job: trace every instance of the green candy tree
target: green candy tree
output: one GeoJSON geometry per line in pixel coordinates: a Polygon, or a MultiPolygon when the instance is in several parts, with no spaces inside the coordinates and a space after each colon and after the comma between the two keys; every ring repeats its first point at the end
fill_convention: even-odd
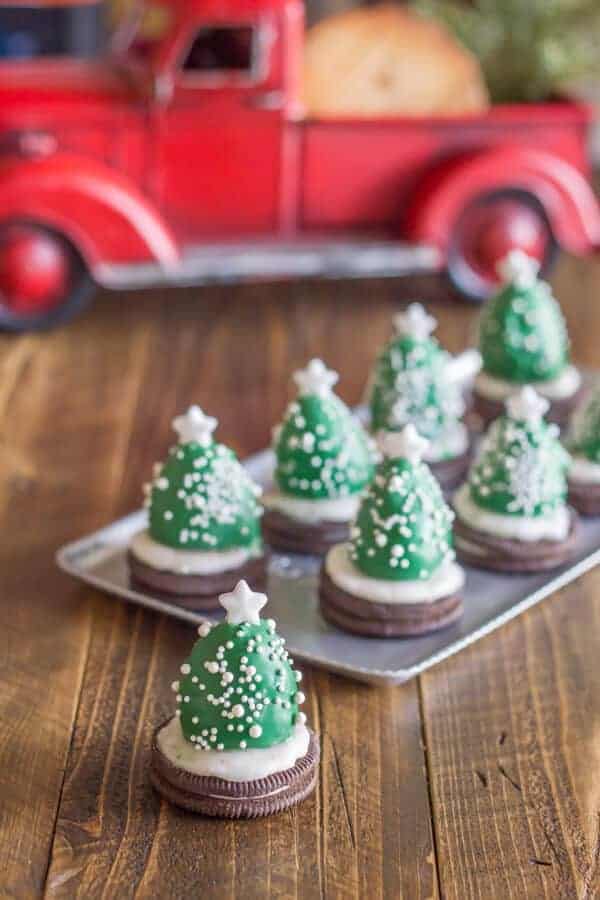
{"type": "Polygon", "coordinates": [[[497,268],[504,283],[503,287],[484,307],[480,321],[479,346],[483,362],[483,372],[506,381],[524,384],[550,380],[560,375],[569,363],[569,343],[565,323],[559,306],[548,284],[538,279],[539,263],[519,250],[512,250],[497,268]]]}
{"type": "Polygon", "coordinates": [[[261,490],[251,480],[230,448],[213,441],[212,433],[217,425],[216,419],[206,416],[198,406],[191,406],[185,415],[176,418],[172,424],[179,435],[179,443],[170,449],[167,461],[156,465],[152,482],[145,487],[147,506],[149,510],[149,534],[157,542],[174,548],[188,550],[218,551],[241,547],[260,550],[261,544],[260,521],[262,509],[257,500],[261,490]]]}
{"type": "Polygon", "coordinates": [[[369,482],[373,472],[375,454],[374,445],[344,403],[331,391],[338,378],[337,373],[327,369],[321,360],[313,359],[304,370],[294,373],[294,379],[300,391],[297,399],[288,406],[282,424],[274,431],[274,445],[277,461],[275,473],[275,480],[281,492],[291,496],[313,500],[340,498],[361,492],[369,482]]]}
{"type": "Polygon", "coordinates": [[[414,426],[408,425],[399,433],[386,433],[381,442],[384,458],[378,466],[374,479],[362,502],[351,532],[350,558],[359,570],[372,578],[394,580],[428,579],[445,563],[455,559],[452,544],[452,531],[453,513],[445,502],[440,487],[422,458],[428,442],[418,434],[414,426]]]}
{"type": "Polygon", "coordinates": [[[551,513],[564,504],[567,492],[566,474],[570,457],[559,442],[557,426],[545,423],[543,416],[548,407],[548,402],[537,394],[532,387],[526,386],[507,401],[507,412],[493,423],[485,437],[479,454],[469,473],[468,483],[470,497],[477,506],[502,515],[542,517],[551,513]]]}
{"type": "Polygon", "coordinates": [[[264,594],[254,592],[241,580],[233,591],[219,598],[227,613],[226,620],[216,625],[204,624],[199,627],[200,637],[181,669],[181,678],[171,685],[177,696],[177,712],[184,737],[199,750],[209,751],[236,750],[270,747],[290,737],[297,723],[303,724],[306,716],[298,709],[305,699],[298,686],[302,676],[299,671],[294,670],[283,639],[277,635],[274,620],[260,620],[259,612],[268,600],[264,594]]]}
{"type": "Polygon", "coordinates": [[[449,432],[455,429],[465,410],[460,387],[450,375],[451,357],[431,335],[437,324],[420,303],[413,303],[394,319],[395,335],[382,352],[375,365],[370,396],[371,428],[373,432],[400,430],[410,423],[416,426],[419,433],[439,446],[449,432]]]}
{"type": "Polygon", "coordinates": [[[600,387],[596,387],[577,410],[574,416],[567,442],[568,449],[575,455],[582,456],[595,463],[600,463],[600,387]]]}

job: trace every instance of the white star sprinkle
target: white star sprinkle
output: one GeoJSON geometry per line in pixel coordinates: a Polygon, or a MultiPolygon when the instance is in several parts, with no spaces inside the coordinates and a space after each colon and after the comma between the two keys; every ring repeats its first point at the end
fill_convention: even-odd
{"type": "Polygon", "coordinates": [[[393,320],[394,328],[399,335],[411,337],[417,340],[423,340],[427,339],[437,326],[437,322],[435,318],[428,314],[426,310],[421,303],[414,302],[409,305],[405,311],[395,316],[393,320]]]}
{"type": "Polygon", "coordinates": [[[521,289],[525,289],[533,286],[536,282],[540,267],[539,261],[534,258],[529,256],[520,249],[512,249],[497,265],[497,271],[504,284],[512,284],[521,289]]]}
{"type": "Polygon", "coordinates": [[[329,393],[338,380],[339,376],[335,371],[327,369],[327,368],[321,359],[312,359],[304,370],[299,370],[294,373],[293,377],[301,395],[314,394],[321,396],[329,393]]]}
{"type": "Polygon", "coordinates": [[[400,432],[385,432],[380,435],[378,443],[383,454],[388,458],[394,459],[403,458],[414,464],[420,462],[425,452],[429,445],[429,441],[420,435],[414,425],[408,424],[400,432]]]}
{"type": "Polygon", "coordinates": [[[259,611],[267,604],[267,598],[265,594],[252,591],[244,580],[240,580],[232,592],[223,594],[219,597],[219,601],[227,612],[227,622],[233,625],[239,625],[243,623],[258,625],[260,621],[259,611]]]}
{"type": "Polygon", "coordinates": [[[535,423],[541,420],[549,407],[548,401],[542,397],[529,385],[523,387],[520,391],[509,398],[506,403],[507,412],[509,417],[514,420],[535,423]]]}
{"type": "Polygon", "coordinates": [[[179,434],[179,442],[184,444],[187,443],[196,442],[202,446],[208,446],[212,440],[212,433],[215,429],[217,425],[217,421],[214,417],[206,416],[204,412],[196,404],[189,407],[186,413],[175,418],[172,423],[174,430],[179,434]]]}

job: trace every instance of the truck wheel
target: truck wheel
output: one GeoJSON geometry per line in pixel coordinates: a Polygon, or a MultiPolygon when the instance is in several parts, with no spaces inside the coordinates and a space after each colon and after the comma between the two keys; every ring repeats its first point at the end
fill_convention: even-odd
{"type": "Polygon", "coordinates": [[[498,262],[512,249],[519,248],[539,261],[541,274],[548,273],[556,256],[557,244],[550,222],[541,203],[534,195],[518,190],[504,190],[480,196],[464,209],[454,227],[449,249],[447,263],[448,276],[454,287],[467,299],[477,302],[485,301],[498,288],[499,280],[496,269],[498,262]]]}
{"type": "Polygon", "coordinates": [[[94,285],[82,258],[69,241],[62,236],[44,227],[28,223],[11,223],[0,227],[0,330],[22,332],[46,329],[68,320],[84,308],[93,295],[94,285]]]}

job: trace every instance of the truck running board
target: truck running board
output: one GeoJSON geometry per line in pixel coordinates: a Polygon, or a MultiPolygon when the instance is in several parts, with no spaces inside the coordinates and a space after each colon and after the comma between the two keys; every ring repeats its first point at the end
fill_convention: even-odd
{"type": "Polygon", "coordinates": [[[302,240],[283,242],[257,242],[215,243],[185,249],[179,266],[168,269],[155,264],[100,265],[93,273],[96,280],[105,287],[116,289],[140,288],[164,284],[184,286],[214,283],[231,283],[249,280],[283,280],[293,278],[335,278],[388,277],[436,271],[442,265],[439,251],[432,246],[410,244],[388,240],[330,240],[324,239],[302,240]]]}

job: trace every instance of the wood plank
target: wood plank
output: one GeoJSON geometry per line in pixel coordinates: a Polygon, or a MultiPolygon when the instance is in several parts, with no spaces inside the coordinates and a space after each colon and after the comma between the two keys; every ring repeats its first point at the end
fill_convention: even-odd
{"type": "MultiPolygon", "coordinates": [[[[73,742],[68,762],[46,890],[47,897],[186,897],[201,894],[202,898],[253,897],[436,897],[437,887],[416,683],[399,690],[379,691],[317,671],[305,673],[309,718],[321,732],[323,744],[321,782],[316,795],[297,809],[270,820],[245,823],[212,822],[185,814],[158,800],[147,782],[147,764],[151,730],[172,708],[171,682],[194,637],[192,629],[82,590],[90,598],[91,638],[73,742]]],[[[377,345],[389,331],[390,316],[397,304],[397,286],[384,282],[378,307],[361,302],[366,285],[299,285],[284,288],[251,287],[145,296],[144,319],[150,332],[148,353],[139,371],[142,382],[130,436],[115,455],[115,466],[124,473],[117,504],[122,513],[139,503],[140,484],[170,442],[169,421],[176,411],[196,401],[221,419],[219,435],[243,453],[263,447],[290,393],[289,374],[312,355],[321,355],[344,373],[340,392],[356,403],[377,345]]]]}
{"type": "Polygon", "coordinates": [[[600,625],[600,572],[596,571],[498,632],[421,677],[427,751],[434,807],[438,861],[443,897],[454,898],[597,897],[600,890],[600,764],[597,724],[600,719],[600,671],[597,665],[597,636],[600,625]]]}
{"type": "Polygon", "coordinates": [[[0,414],[4,423],[0,448],[0,596],[0,658],[2,662],[0,685],[0,867],[3,897],[37,897],[44,883],[60,793],[87,652],[91,623],[89,607],[76,587],[67,582],[54,567],[53,554],[58,544],[84,529],[95,527],[110,514],[119,474],[119,446],[127,433],[130,404],[122,402],[138,390],[137,369],[130,365],[130,350],[135,346],[138,357],[144,342],[143,328],[132,338],[122,331],[129,324],[127,314],[119,322],[105,318],[101,335],[89,321],[51,335],[3,339],[0,343],[0,414]],[[115,370],[107,371],[107,360],[115,370]]]}
{"type": "MultiPolygon", "coordinates": [[[[441,891],[445,898],[585,898],[600,897],[600,746],[596,727],[600,719],[600,670],[597,664],[600,617],[600,573],[597,569],[494,634],[421,677],[421,692],[441,891]]],[[[600,327],[600,309],[597,303],[600,265],[564,259],[556,276],[556,288],[568,321],[575,357],[581,364],[598,366],[597,337],[600,327]]]]}
{"type": "Polygon", "coordinates": [[[48,897],[187,897],[202,888],[202,898],[249,897],[372,897],[427,898],[437,896],[416,687],[379,691],[322,673],[308,671],[305,679],[310,720],[320,728],[323,748],[322,777],[317,793],[297,809],[270,820],[245,823],[214,822],[178,811],[155,796],[146,776],[152,727],[173,710],[169,686],[194,637],[191,628],[118,605],[110,615],[97,609],[74,739],[63,794],[47,888],[48,897]]]}

